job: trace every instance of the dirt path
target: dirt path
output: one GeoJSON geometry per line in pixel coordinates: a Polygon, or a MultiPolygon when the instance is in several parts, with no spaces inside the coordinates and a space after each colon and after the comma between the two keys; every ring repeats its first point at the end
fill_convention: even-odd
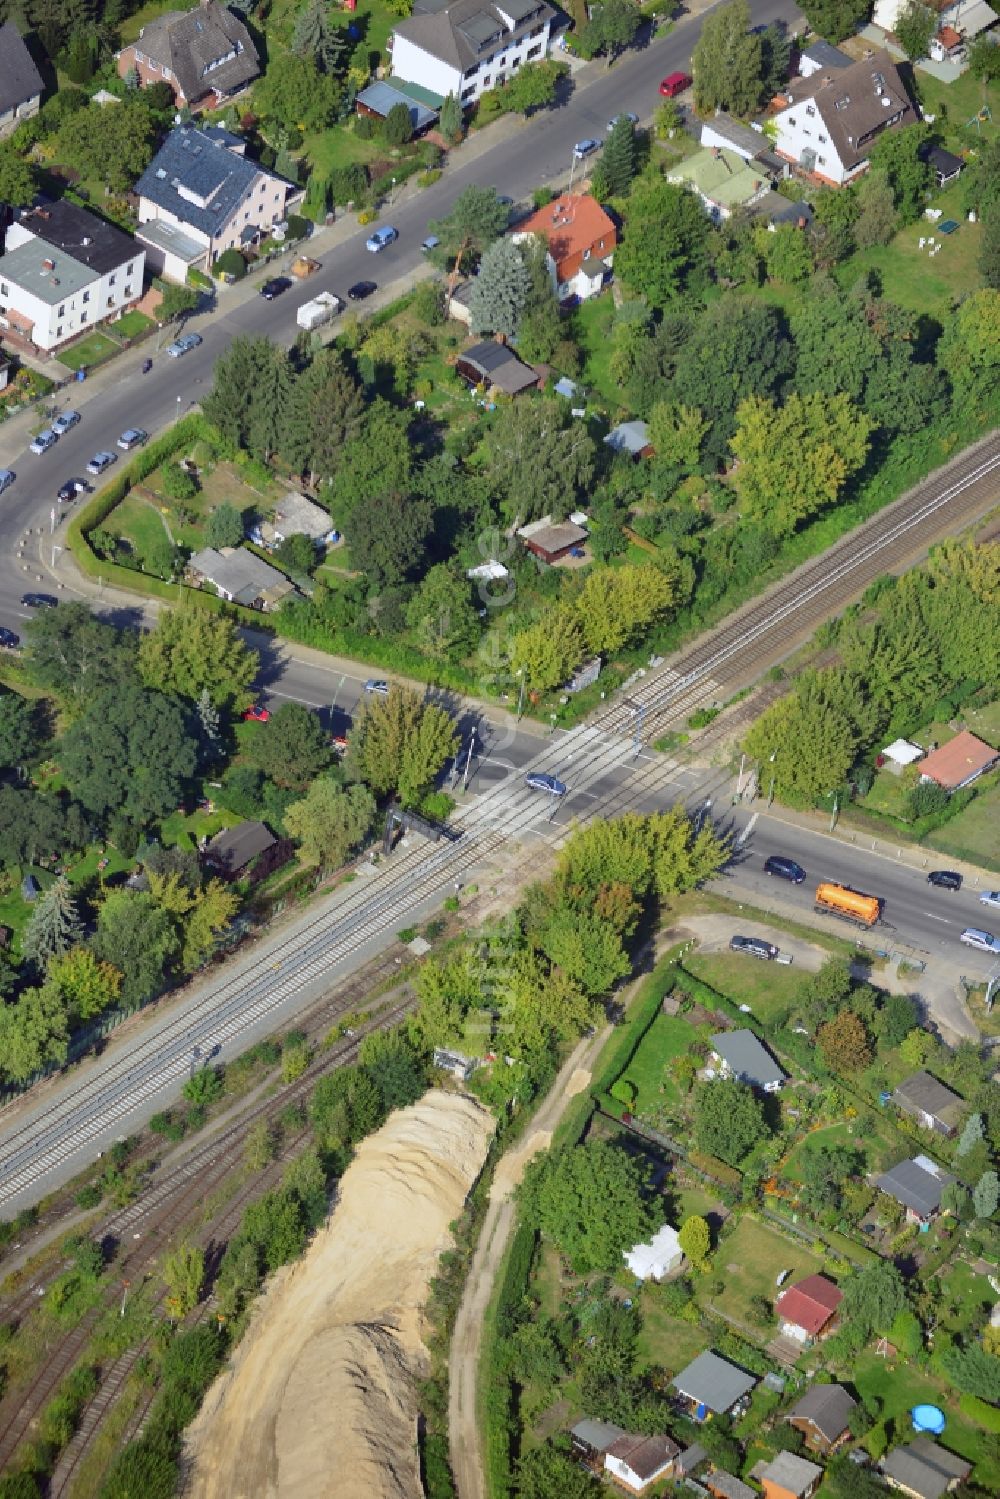
{"type": "Polygon", "coordinates": [[[608,1026],[598,1034],[579,1043],[564,1064],[522,1144],[500,1160],[491,1192],[490,1201],[455,1323],[449,1358],[449,1423],[450,1457],[460,1499],[485,1499],[486,1492],[477,1411],[478,1370],[483,1321],[499,1265],[514,1226],[515,1216],[513,1193],[531,1159],[550,1144],[555,1129],[572,1099],[588,1087],[594,1062],[612,1031],[608,1026]]]}

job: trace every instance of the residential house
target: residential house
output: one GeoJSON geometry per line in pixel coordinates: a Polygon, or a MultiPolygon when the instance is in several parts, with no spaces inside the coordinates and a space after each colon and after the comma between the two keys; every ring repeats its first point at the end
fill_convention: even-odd
{"type": "Polygon", "coordinates": [[[767,150],[769,143],[762,131],[741,123],[722,111],[716,111],[714,117],[703,122],[701,126],[700,143],[702,147],[728,150],[740,156],[747,162],[751,162],[763,151],[767,150]]]}
{"type": "Polygon", "coordinates": [[[25,213],[8,227],[5,253],[0,258],[0,325],[43,351],[54,349],[106,319],[116,317],[143,296],[144,249],[121,230],[64,199],[25,213]]]}
{"type": "Polygon", "coordinates": [[[623,1253],[628,1268],[638,1279],[659,1281],[681,1267],[684,1257],[676,1230],[668,1224],[664,1224],[649,1243],[642,1243],[623,1253]]]}
{"type": "Polygon", "coordinates": [[[788,1451],[782,1451],[761,1471],[760,1476],[764,1499],[811,1499],[823,1477],[822,1467],[802,1457],[788,1451]]]}
{"type": "Polygon", "coordinates": [[[672,1474],[674,1459],[680,1454],[680,1447],[666,1435],[646,1436],[624,1433],[604,1454],[604,1469],[618,1485],[630,1493],[641,1494],[652,1484],[672,1474]]]}
{"type": "Polygon", "coordinates": [[[841,186],[853,180],[868,168],[871,146],[886,131],[914,123],[918,117],[893,60],[884,49],[850,67],[794,80],[781,94],[784,105],[773,118],[778,154],[828,185],[841,186]]]}
{"type": "Polygon", "coordinates": [[[427,89],[442,97],[452,94],[466,107],[476,102],[485,90],[504,84],[523,63],[540,60],[547,55],[554,12],[543,0],[450,0],[415,0],[411,15],[397,24],[387,42],[394,77],[427,89]]]}
{"type": "Polygon", "coordinates": [[[802,77],[808,78],[819,72],[827,73],[850,67],[854,61],[850,56],[826,41],[819,39],[814,41],[799,54],[798,71],[802,77]]]}
{"type": "Polygon", "coordinates": [[[247,880],[254,885],[288,862],[294,850],[290,839],[278,839],[261,821],[248,821],[222,831],[210,840],[203,854],[204,865],[228,881],[247,880]]]}
{"type": "Polygon", "coordinates": [[[227,548],[220,549],[206,548],[192,555],[187,566],[189,577],[197,584],[209,583],[225,601],[266,612],[277,608],[287,598],[296,592],[295,587],[285,575],[245,548],[227,548]]]}
{"type": "Polygon", "coordinates": [[[302,190],[247,157],[243,140],[223,130],[203,130],[189,123],[174,127],[134,188],[139,199],[137,237],[146,247],[149,266],[169,278],[184,282],[189,268],[207,270],[224,250],[252,246],[285,218],[292,203],[299,200],[302,190]]]}
{"type": "Polygon", "coordinates": [[[596,1468],[602,1467],[604,1454],[611,1448],[618,1439],[626,1435],[624,1429],[614,1423],[585,1418],[571,1428],[570,1435],[573,1451],[577,1456],[596,1468]]]}
{"type": "Polygon", "coordinates": [[[293,535],[299,534],[307,536],[318,546],[327,546],[338,534],[332,525],[330,514],[323,507],[299,493],[289,493],[278,502],[269,516],[256,525],[251,533],[251,541],[272,550],[293,535]]]}
{"type": "Polygon", "coordinates": [[[785,1420],[803,1435],[808,1448],[826,1457],[849,1438],[851,1414],[858,1404],[840,1384],[813,1384],[786,1415],[785,1420]]]}
{"type": "Polygon", "coordinates": [[[892,1093],[892,1102],[916,1120],[923,1128],[932,1130],[945,1136],[951,1136],[955,1134],[965,1107],[962,1098],[923,1069],[900,1083],[892,1093]]]}
{"type": "Polygon", "coordinates": [[[475,344],[463,351],[456,360],[456,372],[472,386],[483,385],[487,390],[496,389],[505,394],[513,396],[538,385],[539,377],[533,369],[519,360],[512,350],[505,345],[489,340],[475,344]]]}
{"type": "Polygon", "coordinates": [[[669,182],[688,185],[698,196],[714,223],[728,219],[737,209],[750,206],[772,188],[770,177],[757,161],[748,162],[743,155],[727,147],[711,146],[696,152],[668,169],[667,174],[669,182]]]}
{"type": "Polygon", "coordinates": [[[940,1499],[968,1478],[972,1465],[926,1437],[920,1436],[904,1447],[896,1448],[884,1457],[880,1465],[883,1476],[888,1485],[916,1499],[940,1499]]]}
{"type": "MultiPolygon", "coordinates": [[[[934,61],[963,61],[967,43],[996,22],[997,12],[984,0],[932,0],[932,7],[938,14],[938,34],[931,42],[930,55],[934,61]]],[[[894,33],[899,17],[906,7],[907,0],[876,0],[872,18],[874,24],[889,33],[894,33]]]]}
{"type": "Polygon", "coordinates": [[[20,121],[35,116],[38,112],[44,85],[40,74],[16,26],[9,21],[0,26],[0,137],[10,134],[20,121]]]}
{"type": "Polygon", "coordinates": [[[617,230],[613,220],[593,197],[583,194],[563,194],[553,202],[543,206],[518,225],[514,238],[515,243],[521,243],[531,235],[545,243],[547,251],[546,259],[556,296],[561,302],[575,296],[584,300],[600,291],[610,277],[617,240],[617,230]]]}
{"type": "Polygon", "coordinates": [[[701,1478],[700,1485],[715,1499],[759,1499],[757,1492],[739,1478],[720,1468],[713,1468],[709,1474],[701,1478]]]}
{"type": "Polygon", "coordinates": [[[748,205],[747,211],[753,219],[764,223],[769,232],[776,232],[778,228],[787,225],[803,230],[809,227],[815,218],[813,206],[803,200],[793,201],[772,190],[768,190],[748,205]]]}
{"type": "Polygon", "coordinates": [[[717,1033],[710,1038],[713,1057],[723,1077],[732,1077],[769,1093],[780,1091],[786,1075],[767,1049],[750,1029],[741,1029],[733,1031],[717,1033]]]}
{"type": "Polygon", "coordinates": [[[654,451],[650,436],[650,431],[647,423],[640,419],[620,423],[603,438],[604,443],[615,452],[627,454],[635,460],[652,456],[654,451]]]}
{"type": "Polygon", "coordinates": [[[925,757],[920,766],[921,780],[934,782],[949,792],[964,788],[1000,764],[1000,753],[968,730],[963,730],[945,745],[933,750],[925,757]]]}
{"type": "Polygon", "coordinates": [[[878,1177],[875,1185],[905,1208],[907,1221],[926,1227],[940,1213],[942,1195],[945,1188],[957,1179],[924,1155],[912,1159],[903,1161],[878,1177]]]}
{"type": "Polygon", "coordinates": [[[171,87],[177,107],[213,109],[242,91],[260,74],[258,55],[246,25],[237,13],[214,0],[201,0],[192,10],[167,12],[144,24],[137,40],[121,49],[116,58],[119,76],[138,75],[142,87],[166,81],[171,87]]]}
{"type": "Polygon", "coordinates": [[[711,1351],[704,1351],[674,1378],[671,1385],[692,1408],[696,1419],[703,1420],[710,1414],[720,1415],[730,1411],[744,1400],[758,1383],[758,1378],[711,1351]]]}
{"type": "Polygon", "coordinates": [[[780,1333],[806,1346],[830,1332],[844,1293],[831,1281],[822,1275],[814,1274],[785,1288],[775,1301],[775,1310],[781,1324],[780,1333]]]}
{"type": "Polygon", "coordinates": [[[571,556],[583,556],[583,545],[590,536],[583,523],[587,518],[577,511],[565,521],[554,523],[550,515],[519,528],[516,533],[527,549],[548,565],[553,565],[571,556]]]}
{"type": "Polygon", "coordinates": [[[441,107],[444,101],[441,96],[421,87],[417,84],[391,77],[385,80],[378,80],[369,85],[358,94],[355,103],[356,112],[360,115],[381,120],[385,119],[393,108],[401,104],[408,110],[414,135],[418,135],[429,129],[437,123],[441,107]]]}
{"type": "Polygon", "coordinates": [[[449,316],[461,322],[467,327],[471,327],[471,304],[475,283],[474,277],[458,282],[450,288],[448,295],[447,310],[449,316]]]}

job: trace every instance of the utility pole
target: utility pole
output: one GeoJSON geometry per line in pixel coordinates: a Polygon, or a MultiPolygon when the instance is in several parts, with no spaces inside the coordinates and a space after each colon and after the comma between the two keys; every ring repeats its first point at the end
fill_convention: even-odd
{"type": "Polygon", "coordinates": [[[523,705],[526,681],[523,667],[515,673],[520,680],[516,720],[520,721],[523,715],[523,705]]]}
{"type": "Polygon", "coordinates": [[[474,751],[476,739],[476,731],[474,728],[471,733],[463,780],[463,792],[467,790],[472,757],[474,751]]]}
{"type": "Polygon", "coordinates": [[[773,751],[769,757],[769,762],[772,768],[771,772],[768,799],[768,808],[773,804],[775,789],[776,777],[773,769],[777,751],[773,751]]]}

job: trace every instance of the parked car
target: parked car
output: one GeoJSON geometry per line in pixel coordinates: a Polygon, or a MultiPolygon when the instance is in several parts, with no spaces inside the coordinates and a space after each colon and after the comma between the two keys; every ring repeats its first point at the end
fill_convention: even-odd
{"type": "Polygon", "coordinates": [[[421,249],[424,253],[428,253],[436,249],[440,244],[440,240],[438,236],[434,235],[430,235],[421,243],[421,249]]]}
{"type": "Polygon", "coordinates": [[[377,289],[377,283],[373,281],[363,280],[352,285],[348,290],[347,295],[350,300],[355,301],[363,300],[372,295],[377,289]]]}
{"type": "Polygon", "coordinates": [[[628,121],[634,126],[638,124],[639,118],[637,114],[629,111],[625,111],[616,115],[609,120],[607,128],[610,133],[619,121],[624,120],[628,121]]]}
{"type": "Polygon", "coordinates": [[[565,795],[568,789],[565,783],[554,776],[546,773],[530,773],[525,776],[525,783],[529,788],[543,791],[555,797],[561,797],[565,795]]]}
{"type": "Polygon", "coordinates": [[[680,71],[676,71],[666,76],[660,83],[659,90],[660,95],[669,98],[675,97],[693,84],[692,76],[680,71]]]}
{"type": "Polygon", "coordinates": [[[746,953],[762,960],[772,960],[778,956],[778,947],[760,938],[743,935],[733,935],[730,940],[729,947],[733,951],[746,953]]]}
{"type": "Polygon", "coordinates": [[[964,879],[960,873],[948,870],[937,870],[927,873],[927,883],[935,887],[953,891],[960,891],[964,879]]]}
{"type": "Polygon", "coordinates": [[[981,893],[979,899],[981,903],[992,908],[1000,909],[1000,891],[987,891],[981,893]]]}
{"type": "Polygon", "coordinates": [[[22,596],[21,603],[23,607],[38,609],[39,608],[54,608],[58,606],[58,599],[54,596],[47,594],[30,592],[22,596]]]}
{"type": "Polygon", "coordinates": [[[59,434],[51,429],[45,429],[32,440],[29,446],[31,452],[37,455],[44,454],[57,443],[59,434]]]}
{"type": "Polygon", "coordinates": [[[267,280],[260,289],[260,294],[263,299],[270,301],[275,299],[287,290],[292,284],[291,278],[284,276],[280,276],[267,280]]]}
{"type": "Polygon", "coordinates": [[[124,431],[118,440],[117,446],[124,451],[129,451],[134,448],[143,445],[148,439],[148,434],[144,429],[130,428],[124,431]]]}
{"type": "Polygon", "coordinates": [[[63,483],[57,492],[57,500],[61,503],[71,502],[80,494],[89,491],[90,487],[85,480],[78,478],[71,478],[63,483]]]}
{"type": "Polygon", "coordinates": [[[15,482],[16,476],[15,472],[7,469],[0,469],[0,495],[15,482]]]}
{"type": "Polygon", "coordinates": [[[600,148],[600,141],[594,138],[585,138],[575,144],[573,148],[573,154],[576,159],[581,160],[595,152],[600,148]]]}
{"type": "Polygon", "coordinates": [[[378,253],[399,238],[399,231],[392,226],[387,225],[376,229],[366,242],[366,249],[372,253],[378,253]]]}
{"type": "Polygon", "coordinates": [[[81,414],[74,410],[68,410],[56,417],[52,424],[52,430],[60,436],[64,435],[81,421],[81,414]]]}
{"type": "Polygon", "coordinates": [[[364,690],[366,694],[371,694],[383,696],[387,696],[389,691],[389,685],[386,681],[378,679],[368,679],[365,684],[364,690]]]}
{"type": "Polygon", "coordinates": [[[247,708],[242,715],[244,721],[261,722],[265,723],[269,721],[270,713],[268,709],[262,704],[254,704],[247,708]]]}
{"type": "Polygon", "coordinates": [[[99,476],[117,460],[117,456],[114,452],[102,451],[96,454],[87,465],[87,472],[94,476],[99,476]]]}
{"type": "Polygon", "coordinates": [[[181,357],[200,345],[203,341],[201,335],[194,333],[189,333],[181,336],[167,347],[166,352],[170,357],[177,358],[181,357]]]}
{"type": "Polygon", "coordinates": [[[990,932],[980,929],[968,928],[963,931],[960,937],[960,941],[979,950],[990,952],[1000,952],[1000,939],[990,932]]]}
{"type": "Polygon", "coordinates": [[[5,627],[0,627],[0,647],[8,649],[16,649],[19,645],[19,637],[16,633],[5,627]]]}
{"type": "Polygon", "coordinates": [[[797,884],[803,883],[806,878],[806,871],[795,861],[785,856],[769,856],[764,863],[764,870],[768,875],[785,879],[797,884]]]}

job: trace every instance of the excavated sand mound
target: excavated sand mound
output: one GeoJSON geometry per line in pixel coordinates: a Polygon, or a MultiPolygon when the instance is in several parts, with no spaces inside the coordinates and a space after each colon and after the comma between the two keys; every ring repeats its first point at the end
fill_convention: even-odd
{"type": "Polygon", "coordinates": [[[392,1115],[380,1131],[362,1143],[343,1180],[336,1210],[300,1263],[278,1274],[266,1291],[229,1367],[213,1386],[187,1440],[194,1476],[187,1492],[196,1499],[312,1499],[418,1499],[422,1493],[417,1450],[414,1381],[426,1357],[420,1334],[420,1312],[439,1254],[452,1243],[449,1230],[483,1164],[495,1123],[490,1114],[470,1098],[434,1090],[412,1107],[392,1115]]]}

